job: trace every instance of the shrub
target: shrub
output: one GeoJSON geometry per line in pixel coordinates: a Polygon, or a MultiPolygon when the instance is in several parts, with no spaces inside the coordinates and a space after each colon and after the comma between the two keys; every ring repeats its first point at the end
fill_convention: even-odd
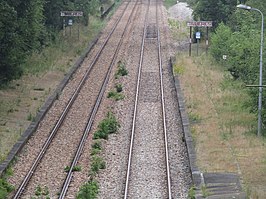
{"type": "Polygon", "coordinates": [[[112,133],[114,133],[118,130],[119,126],[119,125],[115,117],[112,112],[108,112],[107,115],[107,117],[103,120],[102,120],[98,126],[98,130],[94,133],[93,139],[108,139],[108,135],[112,133]]]}
{"type": "Polygon", "coordinates": [[[89,182],[88,182],[81,187],[78,193],[77,198],[78,199],[93,199],[97,198],[97,194],[98,194],[99,187],[98,183],[94,180],[89,182]]]}
{"type": "Polygon", "coordinates": [[[14,189],[14,187],[5,180],[7,179],[0,179],[0,198],[7,198],[8,193],[12,192],[14,189]]]}
{"type": "Polygon", "coordinates": [[[106,167],[104,160],[100,157],[95,155],[96,156],[92,156],[91,172],[92,177],[93,176],[97,173],[98,173],[100,169],[105,169],[106,167]]]}
{"type": "Polygon", "coordinates": [[[120,76],[124,76],[128,74],[128,72],[125,66],[125,63],[121,61],[119,61],[118,64],[118,69],[115,75],[116,79],[120,76]]]}

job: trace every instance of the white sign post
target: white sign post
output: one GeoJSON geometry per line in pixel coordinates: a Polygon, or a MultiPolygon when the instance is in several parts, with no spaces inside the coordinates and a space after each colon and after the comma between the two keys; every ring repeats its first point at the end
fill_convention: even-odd
{"type": "MultiPolygon", "coordinates": [[[[61,17],[80,17],[83,16],[83,12],[81,11],[61,11],[60,14],[61,17]]],[[[64,37],[65,35],[65,29],[66,25],[65,22],[65,18],[63,19],[63,23],[64,37]]],[[[73,20],[71,19],[68,20],[68,25],[70,26],[74,25],[73,24],[73,20]]],[[[78,26],[78,41],[79,39],[79,24],[78,26]]],[[[70,36],[71,34],[71,27],[70,28],[70,36]]]]}
{"type": "Polygon", "coordinates": [[[197,46],[197,56],[198,56],[199,42],[200,36],[201,36],[200,32],[196,32],[197,46]]]}

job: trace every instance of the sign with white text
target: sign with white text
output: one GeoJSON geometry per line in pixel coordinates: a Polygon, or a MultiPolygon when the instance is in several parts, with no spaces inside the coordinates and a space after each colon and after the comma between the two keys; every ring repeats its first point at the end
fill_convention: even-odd
{"type": "Polygon", "coordinates": [[[70,16],[76,17],[74,16],[78,17],[83,16],[83,12],[81,11],[61,11],[60,14],[61,17],[70,16]]]}
{"type": "Polygon", "coordinates": [[[191,22],[187,22],[187,26],[190,27],[212,27],[212,21],[195,21],[191,22]]]}

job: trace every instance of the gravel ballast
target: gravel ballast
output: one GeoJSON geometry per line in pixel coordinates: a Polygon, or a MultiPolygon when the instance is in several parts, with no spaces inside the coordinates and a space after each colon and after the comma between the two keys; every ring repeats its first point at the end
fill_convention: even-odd
{"type": "MultiPolygon", "coordinates": [[[[80,186],[89,179],[88,175],[90,168],[91,158],[90,154],[93,134],[96,130],[99,123],[106,115],[108,111],[112,111],[118,119],[120,126],[119,131],[115,134],[110,135],[108,140],[102,140],[103,149],[100,154],[106,162],[106,169],[100,171],[96,179],[99,183],[100,187],[98,198],[123,198],[124,193],[128,154],[131,134],[136,86],[144,21],[148,1],[143,1],[138,4],[118,55],[116,62],[123,61],[128,71],[128,75],[115,79],[116,67],[112,70],[108,86],[98,111],[90,134],[78,163],[83,170],[74,173],[72,182],[66,198],[75,198],[80,186]],[[122,84],[124,99],[117,101],[106,97],[108,93],[118,83],[122,84]]],[[[129,198],[167,198],[167,190],[163,128],[162,123],[159,74],[157,58],[158,54],[156,40],[148,38],[144,56],[139,103],[137,115],[136,138],[135,144],[138,148],[134,148],[133,164],[137,163],[137,169],[132,170],[132,179],[137,185],[129,189],[129,198]]],[[[85,126],[92,105],[99,89],[101,81],[106,71],[115,48],[118,43],[127,18],[135,2],[130,2],[127,13],[121,23],[103,56],[105,58],[100,60],[81,91],[68,116],[54,142],[33,177],[27,189],[23,198],[29,198],[35,194],[36,186],[48,187],[51,198],[56,198],[66,175],[64,168],[69,165],[85,126]]],[[[191,181],[191,177],[181,121],[178,109],[178,105],[171,68],[169,62],[172,53],[167,20],[167,13],[161,1],[158,6],[159,26],[161,33],[161,44],[163,60],[163,78],[165,95],[166,123],[167,130],[172,194],[173,198],[187,198],[187,194],[191,181]]],[[[9,182],[17,187],[39,151],[69,99],[96,53],[106,37],[112,26],[128,2],[124,2],[113,16],[96,44],[81,66],[74,75],[46,115],[34,135],[27,143],[14,166],[14,175],[10,177],[9,182]]],[[[152,27],[155,23],[155,1],[151,3],[149,22],[152,27]]]]}

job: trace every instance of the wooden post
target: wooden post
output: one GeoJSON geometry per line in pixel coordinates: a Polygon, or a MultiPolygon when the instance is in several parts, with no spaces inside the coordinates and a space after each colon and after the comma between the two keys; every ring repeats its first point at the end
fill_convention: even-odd
{"type": "Polygon", "coordinates": [[[208,55],[208,48],[209,42],[208,39],[209,41],[208,36],[208,27],[207,27],[206,40],[206,55],[208,55]]]}
{"type": "Polygon", "coordinates": [[[192,38],[192,27],[190,25],[190,35],[189,48],[189,56],[191,56],[191,52],[192,38]]]}

